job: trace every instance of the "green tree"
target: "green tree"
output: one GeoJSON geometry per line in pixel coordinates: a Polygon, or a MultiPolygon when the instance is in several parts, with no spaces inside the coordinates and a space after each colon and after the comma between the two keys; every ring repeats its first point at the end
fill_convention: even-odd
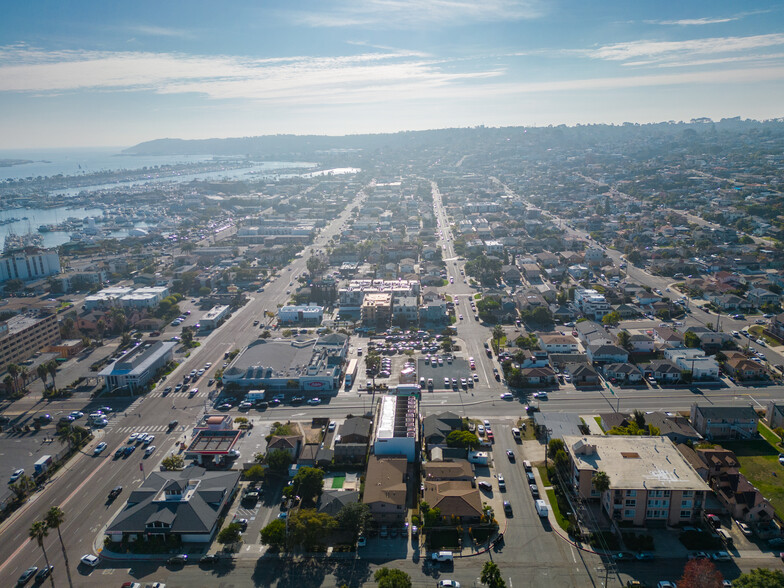
{"type": "Polygon", "coordinates": [[[289,522],[289,539],[291,544],[302,545],[306,551],[312,550],[312,548],[325,542],[330,533],[336,528],[337,523],[333,517],[326,513],[320,513],[313,509],[301,509],[288,516],[289,522]]]}
{"type": "Polygon", "coordinates": [[[621,319],[620,314],[616,311],[612,311],[604,316],[602,319],[602,324],[607,325],[611,325],[613,326],[619,324],[621,319]]]}
{"type": "Polygon", "coordinates": [[[295,496],[299,496],[304,504],[313,504],[322,493],[324,473],[322,469],[310,467],[301,467],[293,478],[292,489],[295,496]]]}
{"type": "Polygon", "coordinates": [[[57,372],[58,366],[56,361],[52,360],[47,362],[46,366],[50,376],[52,380],[52,389],[56,391],[56,386],[55,377],[57,372]]]}
{"type": "Polygon", "coordinates": [[[483,566],[480,576],[480,581],[490,588],[505,588],[506,586],[505,582],[502,577],[500,569],[496,563],[492,561],[486,561],[483,566]]]}
{"type": "Polygon", "coordinates": [[[684,343],[687,348],[696,348],[700,347],[700,340],[698,336],[694,332],[690,331],[686,331],[684,334],[684,343]]]}
{"type": "Polygon", "coordinates": [[[6,366],[7,373],[12,377],[14,384],[14,391],[18,390],[18,378],[20,369],[18,365],[13,363],[11,363],[6,366]]]}
{"type": "Polygon", "coordinates": [[[181,455],[175,454],[171,454],[163,459],[161,463],[166,469],[170,471],[182,470],[185,464],[184,459],[181,455]]]}
{"type": "Polygon", "coordinates": [[[31,477],[25,474],[20,477],[17,481],[9,485],[8,487],[18,499],[24,498],[35,486],[35,485],[31,477]]]}
{"type": "Polygon", "coordinates": [[[631,349],[631,336],[629,332],[625,330],[621,330],[617,336],[617,341],[618,345],[627,351],[631,349]]]}
{"type": "Polygon", "coordinates": [[[278,474],[286,472],[292,460],[291,455],[286,451],[282,449],[275,449],[267,454],[267,464],[271,472],[278,473],[278,474]]]}
{"type": "Polygon", "coordinates": [[[265,468],[259,464],[255,464],[250,467],[244,472],[245,478],[252,481],[259,481],[263,479],[265,475],[265,468]]]}
{"type": "Polygon", "coordinates": [[[47,368],[45,364],[39,364],[36,368],[36,372],[38,376],[41,380],[46,389],[46,381],[49,373],[47,368]]]}
{"type": "Polygon", "coordinates": [[[284,520],[278,519],[274,519],[260,531],[261,543],[268,546],[279,549],[284,547],[286,542],[286,524],[284,520]]]}
{"type": "Polygon", "coordinates": [[[193,336],[194,336],[192,328],[183,328],[181,335],[182,343],[184,347],[188,348],[192,347],[193,343],[193,336]]]}
{"type": "Polygon", "coordinates": [[[217,536],[217,541],[222,544],[230,544],[238,542],[241,537],[241,533],[242,529],[240,523],[233,522],[222,529],[217,536]]]}
{"type": "Polygon", "coordinates": [[[479,447],[479,440],[476,434],[469,431],[461,431],[458,430],[448,433],[446,440],[448,447],[475,449],[479,447]]]}
{"type": "Polygon", "coordinates": [[[502,326],[496,323],[492,330],[492,345],[496,353],[497,353],[499,349],[500,343],[503,339],[505,335],[505,332],[502,326]]]}
{"type": "Polygon", "coordinates": [[[410,576],[401,570],[392,568],[383,567],[375,571],[374,578],[380,588],[411,588],[412,584],[410,576]]]}
{"type": "Polygon", "coordinates": [[[600,470],[595,473],[592,478],[592,486],[597,492],[602,493],[610,489],[610,480],[609,475],[605,472],[600,470]]]}
{"type": "Polygon", "coordinates": [[[349,503],[342,507],[335,517],[339,528],[350,533],[355,537],[361,533],[365,529],[372,518],[369,507],[366,504],[359,502],[349,503]]]}
{"type": "MultiPolygon", "coordinates": [[[[42,550],[47,568],[50,565],[44,544],[44,539],[48,536],[49,528],[45,521],[35,521],[29,529],[29,539],[35,541],[42,550]]],[[[53,574],[50,574],[49,578],[52,586],[54,588],[53,574]]]]}
{"type": "Polygon", "coordinates": [[[737,579],[733,580],[733,586],[736,588],[781,588],[784,584],[784,573],[780,570],[773,570],[769,568],[755,568],[749,572],[740,575],[737,579]]]}

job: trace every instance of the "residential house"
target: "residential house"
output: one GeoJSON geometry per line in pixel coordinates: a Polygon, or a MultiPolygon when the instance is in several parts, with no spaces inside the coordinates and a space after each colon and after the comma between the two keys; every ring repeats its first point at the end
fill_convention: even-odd
{"type": "Polygon", "coordinates": [[[285,450],[291,457],[293,462],[296,462],[298,458],[302,441],[302,437],[298,435],[272,435],[268,441],[267,448],[267,454],[276,450],[285,450]]]}
{"type": "Polygon", "coordinates": [[[733,439],[749,439],[757,436],[757,425],[760,417],[751,406],[711,406],[694,403],[691,408],[690,419],[695,430],[708,440],[733,439]]]}
{"type": "Polygon", "coordinates": [[[692,332],[700,339],[700,347],[707,352],[715,352],[722,348],[725,342],[733,338],[729,333],[718,332],[714,331],[704,326],[691,326],[686,329],[686,332],[692,332]]]}
{"type": "Polygon", "coordinates": [[[779,303],[780,299],[780,296],[768,290],[761,288],[751,288],[746,295],[748,301],[758,307],[767,304],[775,305],[779,303]]]}
{"type": "Polygon", "coordinates": [[[624,363],[628,361],[628,352],[624,349],[615,345],[609,344],[592,344],[587,347],[586,354],[591,362],[596,364],[615,363],[624,363]]]}
{"type": "Polygon", "coordinates": [[[549,386],[557,383],[557,376],[554,370],[549,366],[540,367],[522,368],[521,373],[522,377],[527,385],[532,385],[549,386]]]}
{"type": "Polygon", "coordinates": [[[719,446],[715,446],[711,448],[701,449],[696,449],[696,453],[698,457],[702,462],[707,470],[706,480],[717,477],[721,472],[740,467],[737,457],[731,450],[725,449],[719,446]]]}
{"type": "Polygon", "coordinates": [[[659,345],[671,348],[680,348],[684,347],[684,340],[683,335],[673,330],[672,328],[659,326],[653,328],[653,334],[655,343],[659,345]]]}
{"type": "Polygon", "coordinates": [[[702,349],[691,348],[685,349],[664,349],[664,356],[675,364],[683,371],[689,371],[693,380],[719,379],[719,367],[715,357],[707,357],[702,349]]]}
{"type": "Polygon", "coordinates": [[[686,443],[687,441],[698,442],[702,440],[701,436],[693,427],[687,418],[676,413],[672,413],[661,411],[654,411],[645,414],[645,420],[647,425],[651,425],[659,429],[659,434],[668,438],[675,444],[686,443]]]}
{"type": "Polygon", "coordinates": [[[578,351],[578,342],[572,335],[550,334],[542,334],[537,335],[540,347],[549,353],[574,353],[578,351]]]}
{"type": "Polygon", "coordinates": [[[599,375],[593,367],[586,363],[572,363],[565,366],[564,371],[569,374],[572,382],[576,386],[595,386],[599,384],[599,375]]]}
{"type": "Polygon", "coordinates": [[[449,480],[473,482],[475,477],[473,465],[465,459],[457,459],[448,461],[431,461],[422,465],[422,475],[424,481],[440,481],[449,480]]]}
{"type": "Polygon", "coordinates": [[[367,445],[370,439],[372,432],[372,421],[364,417],[348,417],[339,428],[339,436],[342,443],[354,443],[367,445]]]}
{"type": "Polygon", "coordinates": [[[654,340],[650,335],[643,333],[631,333],[629,339],[630,351],[634,353],[652,353],[654,350],[654,340]]]}
{"type": "Polygon", "coordinates": [[[380,457],[372,455],[368,458],[363,499],[363,503],[367,505],[374,520],[379,524],[401,524],[405,521],[407,514],[407,457],[380,457]]]}
{"type": "Polygon", "coordinates": [[[784,404],[772,400],[768,402],[765,417],[765,421],[771,429],[784,428],[784,404]]]}
{"type": "Polygon", "coordinates": [[[755,523],[771,521],[775,515],[774,509],[767,499],[762,495],[760,491],[749,482],[747,478],[736,469],[729,469],[722,472],[712,480],[712,485],[718,499],[727,509],[734,520],[750,523],[755,523]]]}
{"type": "Polygon", "coordinates": [[[603,511],[614,520],[636,526],[675,526],[700,520],[706,496],[710,488],[668,438],[659,436],[610,436],[565,436],[564,441],[571,463],[572,483],[576,492],[584,499],[598,499],[603,511]],[[592,481],[598,471],[606,472],[610,481],[610,488],[600,494],[594,487],[592,481]]]}
{"type": "Polygon", "coordinates": [[[743,357],[734,357],[724,362],[724,369],[727,374],[739,380],[760,380],[764,379],[766,372],[765,368],[760,364],[743,357]]]}
{"type": "Polygon", "coordinates": [[[612,363],[606,364],[603,368],[604,377],[614,383],[613,380],[623,383],[634,384],[639,383],[643,381],[643,375],[639,368],[635,365],[627,362],[621,363],[612,363]]]}
{"type": "Polygon", "coordinates": [[[359,502],[359,491],[341,490],[325,489],[319,498],[317,509],[319,513],[325,513],[335,517],[345,506],[359,502]]]}
{"type": "Polygon", "coordinates": [[[424,440],[428,450],[436,446],[446,446],[446,438],[452,431],[461,430],[462,426],[462,420],[460,416],[451,412],[440,413],[427,415],[422,421],[424,440]]]}
{"type": "Polygon", "coordinates": [[[654,360],[644,368],[644,373],[646,377],[651,376],[658,382],[674,383],[680,381],[682,369],[667,359],[662,360],[654,360]]]}
{"type": "Polygon", "coordinates": [[[755,306],[750,302],[734,294],[714,294],[707,297],[709,301],[718,307],[723,311],[750,310],[755,306]]]}
{"type": "Polygon", "coordinates": [[[592,321],[580,321],[575,325],[574,329],[578,334],[578,339],[586,346],[593,344],[612,344],[613,342],[612,338],[607,332],[602,325],[592,321]]]}

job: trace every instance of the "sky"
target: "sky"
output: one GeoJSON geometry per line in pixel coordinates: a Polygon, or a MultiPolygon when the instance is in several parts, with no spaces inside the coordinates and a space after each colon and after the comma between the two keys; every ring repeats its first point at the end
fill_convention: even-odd
{"type": "Polygon", "coordinates": [[[784,4],[779,1],[491,0],[220,0],[135,0],[131,2],[45,1],[4,3],[0,29],[0,150],[62,147],[125,146],[163,137],[197,138],[292,134],[339,135],[472,126],[533,126],[688,120],[699,117],[771,119],[784,116],[784,4]]]}

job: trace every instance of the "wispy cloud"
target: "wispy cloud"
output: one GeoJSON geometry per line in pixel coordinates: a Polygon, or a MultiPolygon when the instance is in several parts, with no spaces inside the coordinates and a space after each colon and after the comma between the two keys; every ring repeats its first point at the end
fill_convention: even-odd
{"type": "Polygon", "coordinates": [[[366,100],[384,100],[393,95],[406,99],[406,91],[415,97],[434,88],[454,87],[470,81],[500,76],[503,72],[499,70],[454,73],[443,71],[443,61],[423,58],[422,53],[400,50],[331,57],[296,56],[270,59],[258,59],[229,56],[197,56],[172,53],[63,51],[49,52],[22,46],[0,47],[0,92],[57,93],[80,91],[121,91],[148,90],[163,94],[198,93],[216,99],[244,99],[289,102],[312,102],[327,101],[354,103],[366,100]]]}
{"type": "Polygon", "coordinates": [[[627,61],[631,59],[646,59],[650,61],[659,61],[671,59],[678,59],[688,56],[735,53],[739,52],[759,50],[784,45],[784,34],[769,34],[743,37],[719,37],[678,41],[660,41],[644,40],[612,44],[581,52],[590,58],[612,61],[627,61]]]}
{"type": "Polygon", "coordinates": [[[153,36],[179,38],[191,38],[193,35],[189,31],[173,28],[149,25],[130,25],[125,28],[131,33],[143,36],[153,36]]]}
{"type": "Polygon", "coordinates": [[[295,23],[313,27],[335,28],[340,27],[371,26],[383,26],[389,28],[409,27],[446,26],[484,22],[514,21],[540,18],[545,13],[545,3],[541,0],[484,0],[480,2],[473,0],[336,0],[320,11],[290,11],[289,16],[295,23]]]}
{"type": "Polygon", "coordinates": [[[648,24],[650,24],[684,26],[699,26],[731,22],[739,19],[741,17],[711,18],[706,17],[704,18],[690,19],[670,20],[644,21],[648,24]]]}

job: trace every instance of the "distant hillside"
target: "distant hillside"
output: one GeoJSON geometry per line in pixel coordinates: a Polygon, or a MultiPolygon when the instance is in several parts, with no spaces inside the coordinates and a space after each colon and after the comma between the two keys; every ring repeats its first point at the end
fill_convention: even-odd
{"type": "Polygon", "coordinates": [[[704,118],[696,119],[689,123],[666,122],[650,124],[592,125],[544,127],[508,127],[494,128],[482,127],[401,132],[390,134],[373,134],[338,136],[298,135],[275,135],[252,137],[192,140],[174,139],[160,139],[144,142],[123,151],[126,155],[186,155],[245,156],[280,159],[293,157],[303,159],[332,150],[357,150],[366,151],[454,146],[462,142],[481,143],[496,143],[514,138],[515,142],[533,144],[539,147],[567,142],[573,146],[581,144],[587,145],[599,141],[622,141],[643,136],[656,137],[674,136],[683,137],[724,132],[741,133],[757,128],[772,128],[780,132],[782,128],[782,119],[762,122],[737,117],[714,122],[704,118]]]}

